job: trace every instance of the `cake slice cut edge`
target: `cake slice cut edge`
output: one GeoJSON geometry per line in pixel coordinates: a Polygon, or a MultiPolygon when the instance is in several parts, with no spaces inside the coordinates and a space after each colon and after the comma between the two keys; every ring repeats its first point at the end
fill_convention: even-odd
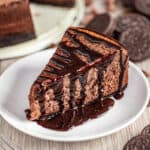
{"type": "Polygon", "coordinates": [[[78,125],[91,118],[96,118],[100,114],[109,110],[109,107],[113,105],[113,102],[107,97],[112,96],[123,91],[126,87],[128,83],[128,55],[127,51],[121,44],[114,40],[103,35],[101,35],[83,28],[75,27],[70,27],[65,33],[61,41],[58,46],[56,51],[46,66],[32,86],[29,94],[30,110],[28,114],[28,119],[37,121],[41,125],[48,128],[59,130],[66,130],[73,126],[78,125]]]}

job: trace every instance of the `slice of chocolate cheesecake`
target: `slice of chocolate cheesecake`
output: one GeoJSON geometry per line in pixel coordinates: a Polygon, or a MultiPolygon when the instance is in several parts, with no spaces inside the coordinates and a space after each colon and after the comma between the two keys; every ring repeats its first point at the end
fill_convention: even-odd
{"type": "Polygon", "coordinates": [[[7,46],[14,44],[15,44],[35,38],[35,34],[33,25],[30,11],[29,6],[29,1],[27,0],[0,0],[0,47],[7,46]]]}
{"type": "Polygon", "coordinates": [[[75,3],[75,0],[31,0],[31,1],[44,4],[49,4],[57,6],[69,7],[73,7],[75,3]]]}
{"type": "Polygon", "coordinates": [[[95,118],[100,114],[107,111],[109,107],[113,105],[113,100],[107,97],[114,96],[119,93],[123,92],[128,83],[128,54],[126,49],[120,44],[116,41],[103,35],[88,30],[83,28],[75,27],[70,27],[65,33],[60,43],[59,44],[55,53],[37,79],[32,86],[29,96],[30,108],[27,115],[29,120],[35,120],[41,125],[48,128],[59,130],[66,130],[75,125],[78,125],[90,118],[95,118]]]}

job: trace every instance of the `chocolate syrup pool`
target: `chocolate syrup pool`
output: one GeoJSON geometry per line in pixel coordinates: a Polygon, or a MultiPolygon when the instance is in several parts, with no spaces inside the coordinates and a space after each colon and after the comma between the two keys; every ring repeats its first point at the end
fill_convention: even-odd
{"type": "MultiPolygon", "coordinates": [[[[46,116],[42,117],[38,120],[36,122],[40,125],[46,128],[52,129],[60,131],[66,131],[72,127],[72,126],[76,126],[80,125],[86,121],[90,119],[93,119],[99,117],[99,115],[100,115],[108,111],[115,103],[115,99],[117,100],[121,100],[121,99],[124,95],[123,91],[114,95],[114,98],[106,98],[102,101],[95,101],[86,105],[83,107],[79,107],[75,109],[71,109],[65,112],[61,113],[57,113],[50,116],[46,116]]],[[[30,111],[28,108],[26,111],[25,109],[26,116],[29,120],[30,111]]]]}

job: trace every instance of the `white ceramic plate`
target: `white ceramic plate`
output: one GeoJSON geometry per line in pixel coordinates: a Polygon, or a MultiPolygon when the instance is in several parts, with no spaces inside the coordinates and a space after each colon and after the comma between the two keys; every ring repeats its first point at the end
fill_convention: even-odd
{"type": "Polygon", "coordinates": [[[134,64],[130,62],[129,73],[129,84],[125,92],[125,96],[120,101],[116,101],[114,107],[109,110],[108,112],[101,116],[96,119],[90,120],[79,126],[73,128],[66,132],[60,132],[52,130],[46,129],[38,125],[34,122],[27,120],[24,111],[25,109],[29,108],[28,101],[28,94],[31,86],[33,82],[41,71],[52,55],[56,50],[52,49],[46,51],[40,52],[27,57],[20,60],[11,66],[1,75],[0,80],[0,113],[5,120],[13,126],[23,132],[32,136],[40,138],[49,140],[64,141],[80,141],[92,139],[108,135],[113,133],[125,127],[137,119],[141,114],[144,110],[148,102],[149,96],[149,88],[148,81],[140,70],[134,64]]]}
{"type": "Polygon", "coordinates": [[[71,25],[78,25],[82,18],[84,14],[84,1],[82,0],[76,0],[76,4],[75,7],[71,8],[67,8],[59,7],[48,5],[44,5],[31,3],[31,8],[32,16],[34,24],[37,37],[36,39],[24,42],[23,43],[7,47],[1,48],[0,49],[0,59],[4,59],[9,58],[21,56],[29,54],[43,49],[50,45],[50,43],[57,42],[61,37],[67,28],[71,25]]]}

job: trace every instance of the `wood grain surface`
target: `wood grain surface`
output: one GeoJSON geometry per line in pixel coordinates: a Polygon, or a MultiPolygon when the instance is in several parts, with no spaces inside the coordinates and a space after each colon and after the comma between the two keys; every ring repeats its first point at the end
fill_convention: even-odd
{"type": "MultiPolygon", "coordinates": [[[[129,126],[114,134],[101,138],[89,141],[82,142],[72,143],[55,142],[38,139],[27,135],[17,130],[8,124],[5,120],[0,117],[0,150],[122,150],[123,147],[126,142],[132,137],[139,134],[144,127],[148,124],[150,124],[150,107],[147,107],[143,114],[133,123],[129,126]]],[[[0,61],[0,74],[10,65],[19,59],[12,59],[10,60],[0,61]]],[[[150,72],[150,59],[147,60],[137,64],[140,68],[150,72]]]]}

